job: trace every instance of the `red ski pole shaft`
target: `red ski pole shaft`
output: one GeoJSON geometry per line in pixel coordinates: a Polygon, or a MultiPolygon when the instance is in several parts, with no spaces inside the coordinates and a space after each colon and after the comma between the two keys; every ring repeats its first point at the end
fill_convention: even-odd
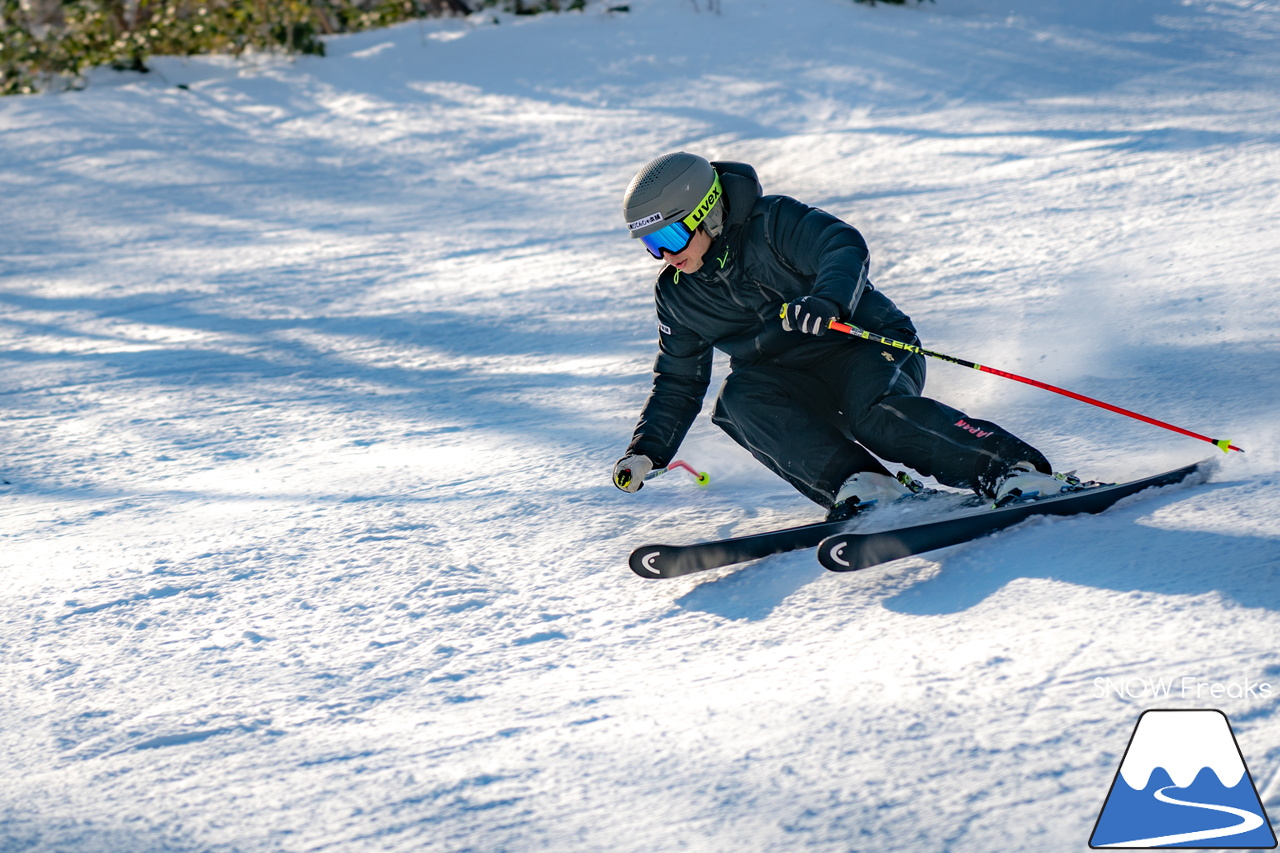
{"type": "Polygon", "coordinates": [[[927,350],[920,347],[870,332],[855,326],[832,320],[829,325],[830,329],[898,349],[952,363],[1023,383],[1086,403],[1156,426],[1215,445],[1225,453],[1233,450],[1243,452],[1243,450],[1225,439],[1215,439],[1151,417],[1046,383],[952,356],[927,350]]]}

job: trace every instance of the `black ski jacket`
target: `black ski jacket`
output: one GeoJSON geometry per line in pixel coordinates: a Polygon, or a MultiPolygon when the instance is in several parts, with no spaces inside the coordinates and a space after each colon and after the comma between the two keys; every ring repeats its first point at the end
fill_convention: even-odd
{"type": "Polygon", "coordinates": [[[867,280],[869,254],[864,238],[856,229],[832,215],[783,195],[764,196],[754,168],[742,163],[716,162],[727,207],[725,225],[697,273],[682,273],[669,265],[660,272],[655,288],[659,338],[653,388],[645,404],[627,452],[647,455],[659,467],[668,465],[700,410],[711,379],[713,348],[729,354],[731,371],[743,365],[783,363],[799,348],[853,345],[858,340],[829,333],[821,338],[782,328],[781,306],[813,293],[841,305],[843,318],[865,329],[909,342],[916,338],[911,320],[867,280]]]}

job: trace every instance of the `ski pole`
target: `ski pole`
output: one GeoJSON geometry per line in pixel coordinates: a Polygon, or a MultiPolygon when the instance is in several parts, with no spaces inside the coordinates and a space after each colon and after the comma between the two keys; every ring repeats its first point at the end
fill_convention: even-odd
{"type": "MultiPolygon", "coordinates": [[[[1211,443],[1226,453],[1232,450],[1244,452],[1227,439],[1216,439],[1074,392],[1036,380],[948,355],[931,351],[890,338],[869,332],[859,327],[833,320],[828,325],[832,330],[909,352],[945,361],[1023,383],[1105,409],[1146,423],[1173,431],[1186,436],[1211,443]]],[[[787,305],[783,304],[782,317],[786,315],[787,305]]]]}
{"type": "Polygon", "coordinates": [[[681,460],[675,460],[670,463],[664,468],[655,469],[645,476],[646,481],[666,473],[674,469],[683,469],[693,476],[699,486],[706,486],[709,482],[709,474],[706,472],[700,472],[687,463],[681,460]]]}

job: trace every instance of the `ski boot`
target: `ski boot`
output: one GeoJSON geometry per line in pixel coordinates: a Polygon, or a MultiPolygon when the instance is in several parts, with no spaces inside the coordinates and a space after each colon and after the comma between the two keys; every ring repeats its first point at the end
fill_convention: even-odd
{"type": "Polygon", "coordinates": [[[895,477],[875,472],[858,472],[846,479],[837,493],[835,502],[828,512],[826,521],[845,521],[881,501],[889,503],[910,495],[923,492],[924,486],[902,471],[895,477]]]}
{"type": "Polygon", "coordinates": [[[1005,506],[1012,503],[1049,497],[1059,494],[1083,489],[1087,486],[1077,477],[1072,474],[1057,473],[1046,474],[1038,470],[1029,462],[1020,462],[1013,465],[999,482],[995,491],[995,507],[1005,506]]]}

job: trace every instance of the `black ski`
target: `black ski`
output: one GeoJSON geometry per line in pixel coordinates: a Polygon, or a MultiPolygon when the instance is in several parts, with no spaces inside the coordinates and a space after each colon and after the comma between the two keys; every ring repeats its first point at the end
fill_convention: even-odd
{"type": "MultiPolygon", "coordinates": [[[[742,536],[687,545],[652,544],[641,547],[632,552],[629,562],[634,573],[646,578],[669,578],[748,561],[790,551],[815,547],[828,536],[855,529],[867,522],[867,515],[858,515],[848,520],[836,522],[818,522],[742,536]]],[[[894,508],[910,512],[921,511],[926,507],[945,506],[955,509],[980,505],[981,499],[972,494],[926,490],[921,493],[894,504],[894,508]]]]}
{"type": "Polygon", "coordinates": [[[1205,463],[1198,463],[1161,474],[1128,482],[1094,487],[1046,498],[895,529],[864,533],[841,531],[824,539],[818,546],[818,559],[828,570],[840,572],[854,571],[909,556],[977,539],[1013,525],[1035,515],[1069,515],[1101,512],[1122,499],[1146,489],[1181,482],[1203,467],[1205,463]]]}
{"type": "Polygon", "coordinates": [[[640,547],[633,551],[629,560],[630,567],[636,574],[646,578],[670,578],[795,550],[815,547],[826,538],[847,529],[856,522],[856,518],[839,522],[820,522],[739,537],[681,546],[657,544],[640,547]]]}

